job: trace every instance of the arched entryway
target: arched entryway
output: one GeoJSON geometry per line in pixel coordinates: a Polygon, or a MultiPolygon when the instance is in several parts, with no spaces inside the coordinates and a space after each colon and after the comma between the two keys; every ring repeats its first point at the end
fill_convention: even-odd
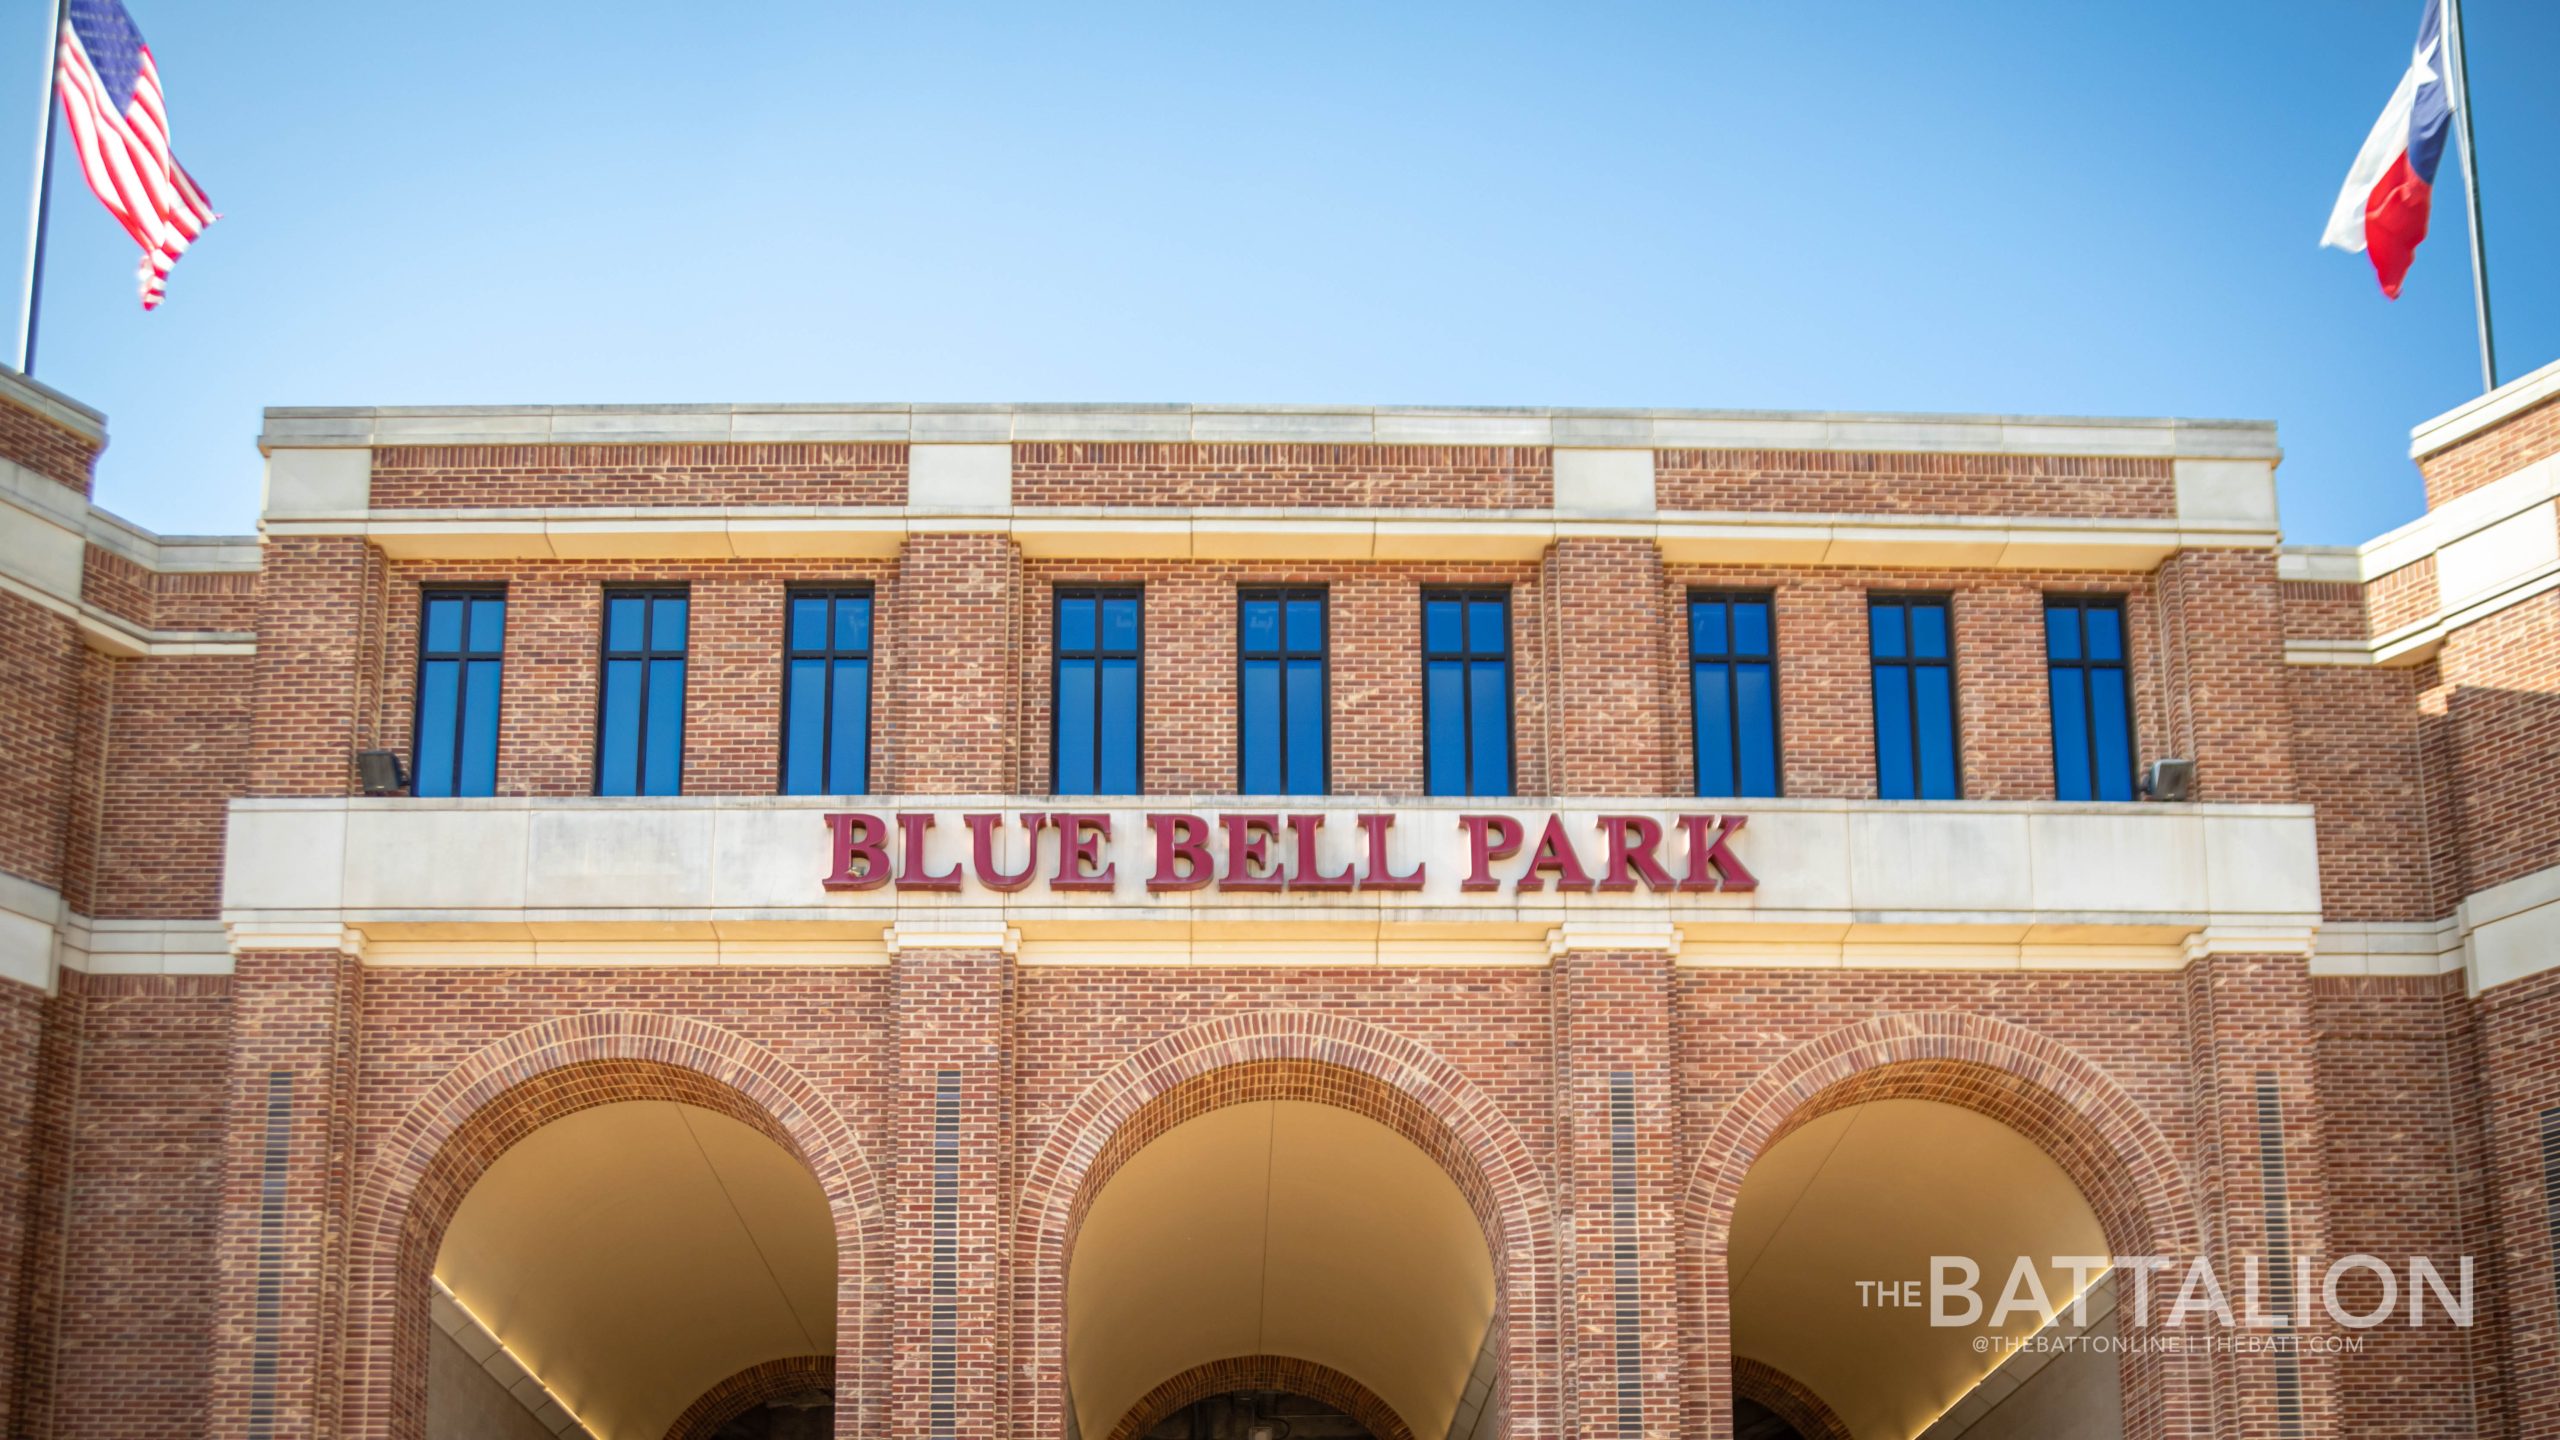
{"type": "Polygon", "coordinates": [[[1165,1037],[1087,1089],[1052,1133],[1025,1186],[1020,1333],[1036,1382],[1027,1398],[1031,1434],[1103,1436],[1143,1418],[1167,1386],[1226,1362],[1296,1361],[1342,1374],[1378,1401],[1380,1420],[1419,1435],[1535,1433],[1553,1405],[1552,1359],[1518,1337],[1551,1333],[1553,1240],[1547,1200],[1527,1150],[1487,1097],[1427,1050],[1387,1031],[1325,1015],[1268,1011],[1165,1037]]]}
{"type": "MultiPolygon", "coordinates": [[[[1931,1326],[1926,1293],[1932,1255],[1965,1255],[1980,1262],[1985,1309],[1997,1305],[2018,1255],[2035,1257],[2037,1279],[2051,1303],[2068,1302],[2081,1278],[2050,1262],[2058,1257],[2194,1254],[2189,1196],[2167,1141],[2112,1079],[2069,1049],[2017,1026],[1966,1014],[1884,1016],[1801,1045],[1737,1096],[1708,1137],[1685,1204],[1682,1256],[1690,1329],[1692,1433],[1715,1434],[1733,1425],[1739,1399],[1777,1410],[1770,1394],[1754,1395],[1738,1373],[1756,1364],[1816,1402],[1841,1434],[1948,1437],[2002,1432],[1976,1426],[2032,1370],[1997,1373],[2003,1337],[2037,1332],[2037,1321],[2013,1313],[2003,1325],[1931,1326]],[[1888,1296],[1860,1282],[1918,1280],[1921,1294],[1888,1296]]],[[[2116,1348],[2082,1341],[2043,1380],[2079,1433],[2163,1438],[2206,1408],[2205,1377],[2193,1359],[2116,1348]]],[[[2090,1298],[2102,1325],[2113,1291],[2099,1278],[2090,1298]]],[[[2033,1408],[2021,1403],[1999,1420],[2005,1425],[2033,1408]]]]}
{"type": "MultiPolygon", "coordinates": [[[[617,1414],[611,1432],[660,1434],[731,1371],[823,1349],[867,1357],[879,1323],[866,1258],[882,1254],[880,1200],[867,1164],[826,1099],[769,1053],[718,1027],[648,1013],[610,1012],[568,1018],[518,1033],[468,1058],[420,1099],[376,1151],[355,1208],[344,1434],[409,1439],[430,1435],[429,1372],[439,1333],[458,1339],[451,1307],[485,1295],[476,1323],[501,1343],[521,1324],[551,1338],[525,1342],[556,1356],[617,1414]],[[652,1348],[645,1338],[668,1311],[702,1305],[711,1328],[753,1312],[752,1334],[652,1348]],[[608,1262],[614,1253],[659,1273],[615,1275],[608,1262]],[[683,1372],[632,1377],[634,1363],[662,1370],[682,1353],[683,1372]],[[453,1274],[452,1299],[435,1300],[438,1275],[453,1274]],[[682,1220],[683,1237],[657,1233],[682,1220]]],[[[877,1434],[879,1378],[864,1364],[837,1386],[835,1434],[877,1434]]]]}

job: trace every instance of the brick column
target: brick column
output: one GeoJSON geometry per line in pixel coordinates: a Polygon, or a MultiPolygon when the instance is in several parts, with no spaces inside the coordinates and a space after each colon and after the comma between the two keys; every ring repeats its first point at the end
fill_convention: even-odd
{"type": "Polygon", "coordinates": [[[885,794],[1020,793],[1020,631],[1021,556],[1008,535],[988,533],[918,534],[907,541],[900,554],[893,594],[882,613],[890,623],[893,648],[888,660],[888,694],[878,767],[885,794]]]}
{"type": "MultiPolygon", "coordinates": [[[[2205,938],[2184,977],[2197,1141],[2200,1236],[2239,1325],[2245,1327],[2243,1275],[2250,1258],[2258,1264],[2261,1311],[2292,1311],[2297,1258],[2310,1263],[2309,1334],[2333,1333],[2322,1309],[2320,1283],[2330,1259],[2323,1131],[2316,1082],[2316,1026],[2306,955],[2218,953],[2205,938]]],[[[2335,1434],[2334,1359],[2315,1350],[2217,1351],[2207,1358],[2216,1395],[2216,1436],[2314,1437],[2335,1434]]],[[[2154,1324],[2165,1321],[2193,1257],[2178,1257],[2178,1269],[2158,1277],[2151,1290],[2154,1324]]],[[[2187,1334],[2218,1333],[2218,1322],[2190,1315],[2187,1334]]]]}
{"type": "Polygon", "coordinates": [[[1554,936],[1554,1031],[1560,1208],[1566,1218],[1561,1289],[1564,1328],[1564,1434],[1669,1437],[1681,1431],[1677,1218],[1681,1168],[1672,1016],[1673,958],[1667,936],[1656,949],[1582,948],[1588,945],[1629,946],[1637,937],[1579,937],[1569,925],[1554,936]]]}
{"type": "Polygon", "coordinates": [[[256,696],[248,793],[260,796],[349,794],[354,774],[353,752],[372,744],[380,727],[382,610],[385,572],[380,552],[359,538],[321,537],[269,540],[259,590],[256,696]]]}
{"type": "Polygon", "coordinates": [[[2509,1414],[2506,1434],[2518,1437],[2560,1434],[2560,971],[2548,970],[2483,990],[2475,1000],[2479,1036],[2478,1097],[2493,1230],[2493,1253],[2480,1258],[2478,1288],[2497,1303],[2484,1305],[2476,1323],[2497,1326],[2503,1345],[2500,1367],[2509,1414]]]}
{"type": "Polygon", "coordinates": [[[2289,678],[2283,656],[2283,603],[2271,550],[2183,550],[2162,565],[2158,578],[2170,753],[2196,759],[2198,801],[2287,803],[2298,799],[2293,765],[2289,678]]]}
{"type": "Polygon", "coordinates": [[[261,938],[238,949],[235,962],[228,1135],[218,1247],[220,1298],[213,1340],[212,1401],[207,1433],[256,1440],[333,1435],[346,1277],[346,1232],[351,1176],[353,1070],[363,976],[351,944],[284,950],[261,938]]]}
{"type": "Polygon", "coordinates": [[[1014,977],[1010,937],[1000,929],[892,935],[894,1010],[897,1032],[897,1090],[892,1103],[894,1279],[889,1434],[899,1440],[972,1440],[1009,1433],[1012,1424],[1007,1229],[1012,1208],[1010,1027],[1014,977]]]}
{"type": "MultiPolygon", "coordinates": [[[[1546,553],[1542,589],[1546,652],[1551,669],[1549,769],[1551,793],[1577,796],[1660,795],[1673,792],[1677,725],[1686,713],[1685,694],[1671,683],[1665,588],[1659,551],[1652,541],[1627,538],[1570,538],[1557,541],[1546,553]]],[[[1524,791],[1533,783],[1523,774],[1524,791]]]]}

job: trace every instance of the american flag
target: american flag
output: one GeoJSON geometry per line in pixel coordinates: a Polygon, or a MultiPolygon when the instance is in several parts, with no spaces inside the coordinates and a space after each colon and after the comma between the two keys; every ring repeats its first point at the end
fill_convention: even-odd
{"type": "Polygon", "coordinates": [[[217,216],[204,194],[172,154],[167,112],[152,55],[120,0],[69,0],[58,58],[58,87],[83,174],[93,191],[145,252],[139,272],[143,308],[154,309],[164,296],[167,276],[180,254],[217,216]]]}

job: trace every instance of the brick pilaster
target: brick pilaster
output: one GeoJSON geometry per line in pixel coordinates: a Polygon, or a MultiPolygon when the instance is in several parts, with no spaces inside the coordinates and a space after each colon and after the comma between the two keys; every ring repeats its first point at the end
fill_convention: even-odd
{"type": "Polygon", "coordinates": [[[877,743],[877,789],[885,793],[1018,793],[1026,788],[1019,773],[1020,689],[1019,638],[1022,567],[1020,553],[1007,535],[989,533],[917,534],[900,552],[894,588],[896,604],[886,612],[893,648],[887,660],[885,720],[877,743]]]}
{"type": "Polygon", "coordinates": [[[1541,787],[1525,771],[1519,778],[1522,792],[1581,796],[1660,795],[1673,790],[1680,706],[1674,703],[1663,574],[1659,549],[1649,540],[1621,538],[1570,538],[1557,541],[1546,553],[1540,599],[1547,657],[1552,668],[1548,783],[1541,787]]]}
{"type": "Polygon", "coordinates": [[[353,1072],[363,973],[355,957],[330,949],[243,951],[236,957],[228,1135],[218,1258],[222,1283],[213,1339],[212,1403],[207,1433],[260,1440],[334,1435],[351,1173],[353,1072]]]}
{"type": "MultiPolygon", "coordinates": [[[[2296,1261],[2309,1262],[2310,1288],[2299,1294],[2311,1317],[2306,1335],[2334,1334],[2322,1311],[2319,1283],[2330,1259],[2324,1137],[2317,1083],[2317,1036],[2306,957],[2256,954],[2203,954],[2190,962],[2184,981],[2197,1135],[2199,1233],[2240,1328],[2226,1333],[2264,1339],[2270,1331],[2246,1331],[2244,1278],[2249,1261],[2257,1263],[2259,1310],[2286,1313],[2296,1308],[2296,1261]]],[[[2216,1348],[2207,1359],[2214,1387],[2215,1436],[2317,1437],[2336,1433],[2334,1359],[2315,1348],[2216,1348]]],[[[2151,1300],[2155,1325],[2165,1320],[2194,1257],[2177,1256],[2176,1269],[2155,1278],[2151,1300]]],[[[2190,1314],[2186,1334],[2223,1336],[2217,1321],[2190,1314]]]]}
{"type": "Polygon", "coordinates": [[[1680,1297],[1675,1283],[1680,1152],[1672,1018],[1673,958],[1663,951],[1581,950],[1565,946],[1557,958],[1554,988],[1559,1190],[1566,1231],[1561,1285],[1565,1346],[1564,1433],[1583,1436],[1673,1436],[1682,1428],[1679,1380],[1680,1297]]]}
{"type": "Polygon", "coordinates": [[[367,633],[381,624],[384,569],[380,552],[356,537],[271,539],[259,592],[255,717],[248,793],[261,796],[346,794],[352,789],[354,751],[367,745],[378,730],[380,643],[367,633]]]}
{"type": "Polygon", "coordinates": [[[2498,1302],[2485,1308],[2479,1322],[2497,1326],[2503,1347],[2499,1365],[2507,1409],[2505,1434],[2521,1437],[2560,1434],[2560,970],[2546,972],[2486,989],[2478,997],[2478,1107],[2492,1218],[2493,1254],[2483,1257],[2481,1284],[2498,1302]]]}
{"type": "Polygon", "coordinates": [[[2158,571],[2170,753],[2197,760],[2197,800],[2218,802],[2283,803],[2297,799],[2287,670],[2284,658],[2283,601],[2271,550],[2182,550],[2158,571]]]}
{"type": "MultiPolygon", "coordinates": [[[[894,1269],[889,1434],[899,1440],[956,1440],[1005,1434],[1011,1426],[1009,1288],[1005,1221],[1012,1211],[1010,1028],[1014,964],[1003,948],[934,948],[894,946],[893,974],[898,1066],[892,1107],[894,1269]]],[[[839,1357],[848,1368],[861,1357],[839,1357]]]]}

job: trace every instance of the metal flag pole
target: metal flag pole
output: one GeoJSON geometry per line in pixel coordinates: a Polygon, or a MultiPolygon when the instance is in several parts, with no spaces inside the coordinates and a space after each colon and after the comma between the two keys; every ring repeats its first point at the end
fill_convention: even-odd
{"type": "Polygon", "coordinates": [[[2470,89],[2467,74],[2467,52],[2459,0],[2446,0],[2447,37],[2452,48],[2450,67],[2455,86],[2455,117],[2468,206],[2477,327],[2485,391],[2497,388],[2495,353],[2484,248],[2482,212],[2473,137],[2470,89]]]}
{"type": "Polygon", "coordinates": [[[20,374],[33,376],[49,197],[49,178],[52,155],[62,28],[65,22],[68,0],[58,0],[53,7],[45,54],[46,80],[37,149],[17,364],[20,374]]]}

